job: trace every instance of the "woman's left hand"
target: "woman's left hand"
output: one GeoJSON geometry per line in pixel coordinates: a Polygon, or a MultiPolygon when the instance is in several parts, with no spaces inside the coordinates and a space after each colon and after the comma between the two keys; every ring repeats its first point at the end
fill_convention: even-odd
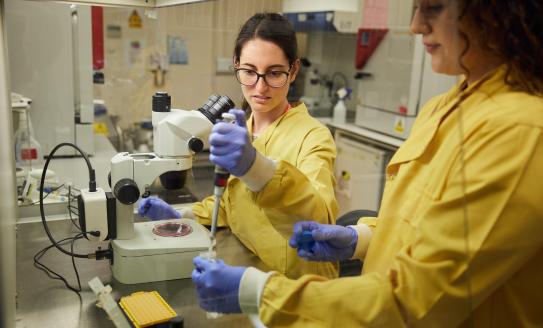
{"type": "Polygon", "coordinates": [[[358,240],[358,234],[353,228],[335,225],[323,224],[311,221],[300,221],[294,224],[294,231],[289,241],[289,246],[298,249],[298,255],[303,258],[309,261],[339,261],[348,259],[353,256],[358,240]]]}
{"type": "Polygon", "coordinates": [[[226,170],[237,177],[244,176],[254,163],[256,151],[250,140],[246,124],[245,115],[244,111],[237,109],[231,109],[229,113],[234,114],[236,118],[235,124],[220,122],[214,125],[212,132],[209,138],[210,148],[210,161],[226,170]]]}

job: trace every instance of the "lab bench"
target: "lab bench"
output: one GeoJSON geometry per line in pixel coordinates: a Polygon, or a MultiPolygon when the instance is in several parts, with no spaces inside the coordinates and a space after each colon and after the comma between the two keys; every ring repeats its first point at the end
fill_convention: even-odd
{"type": "MultiPolygon", "coordinates": [[[[191,278],[157,282],[127,285],[115,281],[111,273],[108,260],[75,259],[83,290],[79,296],[66,288],[61,281],[51,279],[33,265],[34,253],[51,244],[40,222],[18,223],[17,230],[17,318],[16,328],[43,327],[41,328],[56,327],[71,328],[114,327],[104,311],[96,306],[96,297],[86,283],[94,277],[99,277],[105,285],[110,284],[113,290],[112,296],[117,300],[121,297],[140,291],[157,291],[184,320],[184,327],[253,327],[246,315],[227,315],[211,320],[206,318],[206,312],[199,307],[194,287],[191,278]]],[[[228,228],[217,231],[217,243],[218,256],[228,264],[237,265],[253,266],[266,271],[270,270],[252,253],[244,247],[228,228]]],[[[53,248],[40,260],[51,269],[65,277],[72,286],[78,286],[70,257],[53,248]]],[[[68,219],[67,218],[48,221],[48,225],[55,239],[58,240],[76,234],[76,229],[68,219]]],[[[97,245],[83,239],[76,241],[74,251],[77,253],[94,252],[97,245]]],[[[67,244],[64,249],[70,249],[67,244]]]]}

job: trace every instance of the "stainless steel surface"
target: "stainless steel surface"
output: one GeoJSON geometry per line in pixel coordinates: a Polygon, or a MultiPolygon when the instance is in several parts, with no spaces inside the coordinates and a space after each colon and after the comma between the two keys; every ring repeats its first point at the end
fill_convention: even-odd
{"type": "MultiPolygon", "coordinates": [[[[95,306],[96,298],[86,283],[97,275],[105,284],[110,284],[113,289],[113,297],[116,299],[137,291],[158,291],[176,312],[184,317],[186,327],[252,327],[245,315],[229,315],[213,320],[206,319],[205,311],[199,308],[194,288],[191,279],[184,279],[160,282],[130,285],[122,284],[112,279],[108,261],[84,260],[76,259],[83,289],[80,298],[73,292],[64,287],[62,282],[48,278],[44,273],[33,266],[33,256],[37,251],[50,244],[41,224],[35,222],[18,224],[17,253],[17,289],[18,295],[17,328],[29,327],[114,327],[103,310],[95,306]]],[[[257,267],[265,271],[269,270],[255,255],[248,251],[227,228],[217,232],[218,256],[230,265],[248,265],[257,267]]],[[[70,258],[53,248],[42,260],[47,266],[67,278],[71,285],[77,284],[70,258]]],[[[51,221],[49,226],[57,241],[76,232],[69,220],[51,221]]],[[[94,250],[90,242],[81,239],[75,246],[76,252],[90,252],[94,250]]]]}
{"type": "Polygon", "coordinates": [[[0,327],[12,327],[15,320],[15,284],[16,278],[15,273],[15,237],[16,207],[17,202],[13,146],[11,110],[11,102],[9,76],[7,65],[7,56],[5,34],[5,9],[3,0],[0,0],[0,118],[0,152],[3,154],[0,157],[0,178],[2,182],[0,185],[0,190],[2,197],[0,201],[0,318],[0,327]]]}

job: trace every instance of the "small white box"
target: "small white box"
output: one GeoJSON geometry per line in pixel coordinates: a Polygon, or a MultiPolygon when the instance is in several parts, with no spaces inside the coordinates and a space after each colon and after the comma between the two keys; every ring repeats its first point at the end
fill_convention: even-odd
{"type": "Polygon", "coordinates": [[[81,190],[81,195],[80,195],[84,208],[85,228],[86,232],[96,231],[100,232],[100,236],[94,236],[90,234],[87,234],[87,238],[92,241],[104,241],[108,235],[107,206],[106,196],[104,190],[100,188],[96,188],[96,191],[92,192],[87,188],[81,190]]]}

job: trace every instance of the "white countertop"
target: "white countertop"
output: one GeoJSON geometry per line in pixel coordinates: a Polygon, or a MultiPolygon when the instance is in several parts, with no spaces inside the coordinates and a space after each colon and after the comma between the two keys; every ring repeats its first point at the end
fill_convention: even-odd
{"type": "Polygon", "coordinates": [[[322,123],[330,127],[339,129],[347,131],[357,135],[389,145],[393,146],[397,148],[403,144],[404,140],[402,139],[396,138],[374,131],[358,126],[352,123],[339,124],[333,122],[331,117],[317,117],[316,119],[322,123]]]}

